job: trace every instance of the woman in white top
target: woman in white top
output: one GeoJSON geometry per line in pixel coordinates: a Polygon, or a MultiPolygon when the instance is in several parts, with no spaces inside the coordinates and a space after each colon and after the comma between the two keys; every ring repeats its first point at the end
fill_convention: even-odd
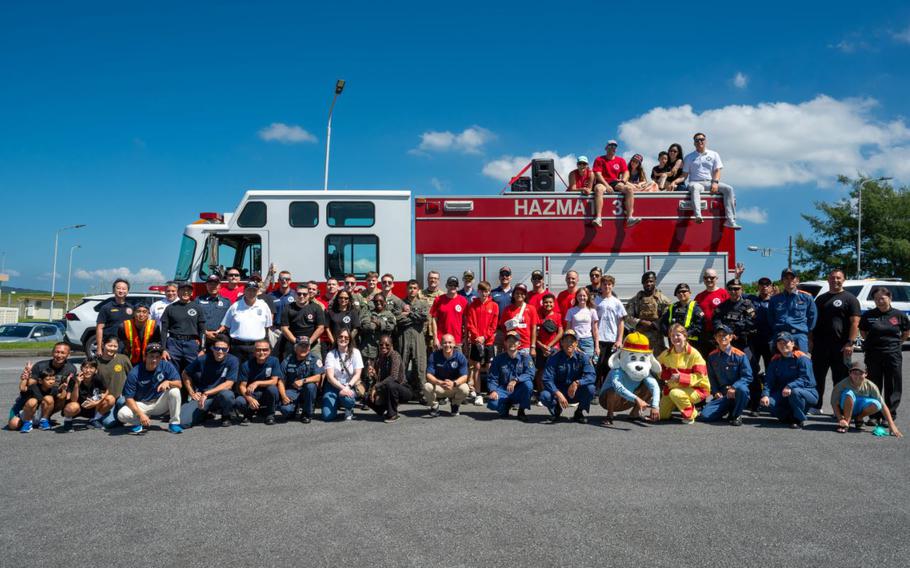
{"type": "Polygon", "coordinates": [[[364,365],[360,351],[352,346],[350,330],[341,329],[336,337],[336,347],[327,354],[325,361],[325,381],[322,406],[322,419],[327,422],[337,418],[339,403],[343,405],[345,410],[345,420],[353,420],[353,411],[358,393],[358,387],[362,388],[361,376],[364,365]]]}
{"type": "Polygon", "coordinates": [[[578,348],[593,360],[600,352],[598,337],[598,316],[591,293],[585,288],[579,288],[575,296],[576,305],[567,311],[565,316],[566,328],[574,330],[578,341],[578,348]]]}

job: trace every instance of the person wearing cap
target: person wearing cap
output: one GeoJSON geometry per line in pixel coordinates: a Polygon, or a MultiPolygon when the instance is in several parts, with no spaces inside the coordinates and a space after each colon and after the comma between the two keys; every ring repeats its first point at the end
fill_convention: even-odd
{"type": "Polygon", "coordinates": [[[885,402],[893,417],[897,417],[897,412],[902,396],[902,346],[910,337],[910,319],[903,311],[892,306],[892,291],[886,286],[876,286],[870,291],[876,306],[862,314],[859,325],[863,340],[864,359],[868,367],[869,378],[882,392],[885,402]]]}
{"type": "MultiPolygon", "coordinates": [[[[693,139],[696,150],[685,156],[683,163],[682,173],[693,204],[700,204],[702,192],[709,191],[712,195],[719,192],[723,197],[726,220],[724,226],[736,230],[742,229],[736,222],[735,195],[733,187],[720,181],[723,168],[723,164],[718,153],[706,148],[706,135],[702,133],[696,133],[693,139]]],[[[703,221],[700,207],[696,206],[694,217],[697,224],[703,221]]]]}
{"type": "Polygon", "coordinates": [[[134,367],[129,373],[123,389],[125,404],[117,413],[117,420],[129,428],[133,434],[140,434],[150,427],[150,417],[167,415],[169,420],[169,432],[177,434],[182,432],[180,411],[181,405],[181,379],[179,370],[170,362],[162,358],[164,350],[160,343],[152,343],[147,346],[143,363],[134,367]]]}
{"type": "Polygon", "coordinates": [[[624,319],[628,315],[625,306],[614,294],[615,278],[610,275],[604,275],[600,279],[598,292],[594,299],[594,303],[597,314],[598,328],[597,335],[599,343],[599,357],[596,365],[598,378],[596,387],[599,389],[604,379],[610,370],[609,360],[617,343],[621,342],[624,335],[624,319]]]}
{"type": "MultiPolygon", "coordinates": [[[[829,290],[815,298],[815,303],[818,314],[818,320],[812,332],[812,346],[811,355],[819,396],[819,405],[824,400],[828,371],[831,371],[833,386],[849,376],[848,366],[852,360],[854,345],[859,335],[859,325],[861,313],[860,302],[854,294],[844,290],[845,273],[842,269],[836,268],[829,272],[828,277],[829,290]]],[[[809,413],[820,414],[821,408],[812,408],[809,413]]]]}
{"type": "Polygon", "coordinates": [[[734,330],[725,323],[718,323],[715,327],[714,334],[717,348],[707,356],[707,368],[711,391],[711,397],[703,408],[701,418],[704,422],[713,422],[727,417],[733,426],[742,426],[742,415],[749,401],[750,386],[753,379],[751,365],[747,354],[733,346],[734,330]]]}
{"type": "Polygon", "coordinates": [[[546,286],[543,272],[540,270],[534,270],[531,274],[531,288],[529,289],[527,303],[532,306],[540,312],[543,306],[543,297],[550,293],[546,286]]]}
{"type": "Polygon", "coordinates": [[[499,306],[491,297],[491,284],[486,281],[481,281],[478,286],[478,296],[474,298],[467,309],[466,322],[466,328],[468,344],[469,384],[473,394],[469,394],[475,405],[483,405],[480,374],[483,369],[488,368],[495,355],[494,341],[499,321],[499,306]]]}
{"type": "Polygon", "coordinates": [[[585,195],[591,194],[594,183],[594,176],[592,171],[589,166],[588,158],[582,155],[577,158],[577,168],[569,173],[568,191],[579,191],[585,195]]]}
{"type": "Polygon", "coordinates": [[[750,384],[750,399],[747,411],[753,416],[757,414],[765,372],[772,358],[771,347],[773,336],[770,323],[769,312],[770,300],[774,292],[774,285],[769,277],[761,277],[758,281],[758,293],[744,296],[753,304],[756,314],[755,322],[756,332],[751,339],[750,350],[751,354],[750,361],[752,369],[753,380],[750,384]]]}
{"type": "Polygon", "coordinates": [[[505,336],[508,331],[515,331],[519,335],[520,341],[519,349],[525,353],[529,353],[533,358],[536,350],[536,329],[538,322],[537,309],[527,303],[528,290],[524,284],[520,284],[512,289],[512,302],[499,315],[499,331],[505,336]]]}
{"type": "Polygon", "coordinates": [[[511,330],[505,333],[505,351],[494,358],[487,376],[488,390],[488,408],[496,412],[500,418],[508,417],[512,406],[518,405],[518,419],[527,423],[526,411],[530,408],[535,367],[531,356],[520,349],[522,339],[517,331],[511,330]]]}
{"type": "Polygon", "coordinates": [[[427,352],[425,336],[428,325],[430,307],[427,301],[422,297],[419,282],[413,278],[407,282],[407,292],[402,310],[397,319],[398,336],[403,370],[413,395],[422,396],[425,380],[425,372],[427,365],[427,352]]]}
{"type": "Polygon", "coordinates": [[[310,337],[304,334],[299,336],[293,344],[293,352],[281,362],[281,371],[283,378],[277,382],[278,398],[278,409],[287,420],[294,418],[300,419],[304,423],[310,423],[312,419],[314,406],[317,396],[317,389],[322,380],[324,371],[321,359],[315,354],[311,348],[312,343],[310,337]]]}
{"type": "Polygon", "coordinates": [[[296,292],[296,299],[282,311],[280,326],[282,333],[282,340],[279,344],[279,357],[283,359],[294,354],[294,345],[302,338],[307,338],[309,342],[309,351],[317,357],[321,354],[319,339],[326,327],[325,311],[318,303],[312,300],[306,284],[298,284],[296,292]]]}
{"type": "Polygon", "coordinates": [[[546,422],[550,424],[558,422],[562,413],[571,404],[578,403],[572,420],[583,424],[588,422],[584,412],[589,412],[591,403],[595,395],[596,372],[590,359],[578,349],[578,341],[574,331],[566,329],[560,341],[560,350],[548,358],[543,377],[543,388],[539,398],[541,404],[549,409],[550,417],[546,422]]]}
{"type": "Polygon", "coordinates": [[[222,283],[218,294],[228,299],[231,304],[237,302],[243,294],[245,287],[241,282],[242,273],[239,268],[231,267],[226,270],[225,274],[226,282],[222,283]]]}
{"type": "Polygon", "coordinates": [[[663,335],[668,337],[670,326],[675,323],[679,323],[686,328],[690,344],[696,344],[704,331],[704,314],[700,306],[692,297],[690,288],[687,283],[679,283],[673,292],[678,301],[670,305],[661,317],[660,325],[663,335]]]}
{"type": "Polygon", "coordinates": [[[463,338],[464,317],[467,306],[467,301],[457,293],[458,285],[458,279],[454,277],[449,277],[446,282],[446,293],[436,297],[430,310],[430,314],[435,335],[435,345],[437,350],[441,345],[443,335],[450,335],[455,338],[456,347],[460,352],[463,338]]]}
{"type": "Polygon", "coordinates": [[[811,361],[808,355],[798,349],[793,335],[786,331],[781,331],[775,336],[776,353],[767,369],[762,394],[761,405],[768,408],[775,417],[794,428],[804,428],[808,409],[818,404],[818,395],[811,361]]]}
{"type": "Polygon", "coordinates": [[[164,289],[165,298],[157,300],[150,305],[149,309],[149,313],[151,320],[157,323],[161,318],[165,309],[177,300],[178,294],[178,282],[170,281],[165,284],[165,291],[164,289]]]}
{"type": "Polygon", "coordinates": [[[851,363],[848,373],[848,377],[835,384],[831,394],[831,405],[838,424],[836,431],[840,433],[846,433],[852,420],[857,430],[863,429],[863,419],[881,413],[884,417],[891,434],[897,437],[904,437],[895,424],[893,417],[878,388],[867,376],[867,370],[865,364],[859,360],[851,363]]]}
{"type": "Polygon", "coordinates": [[[213,273],[207,277],[205,284],[206,288],[206,293],[196,298],[196,302],[201,310],[205,325],[205,341],[206,345],[210,345],[217,335],[217,331],[231,303],[230,300],[219,294],[221,279],[218,275],[213,273]]]}
{"type": "MultiPolygon", "coordinates": [[[[502,266],[499,270],[498,274],[500,285],[492,290],[491,294],[492,300],[498,304],[501,314],[511,302],[511,295],[512,289],[511,285],[512,277],[512,269],[508,266],[502,266]]],[[[501,346],[502,336],[497,344],[501,346]]]]}
{"type": "Polygon", "coordinates": [[[598,227],[602,226],[603,197],[605,193],[613,193],[618,192],[624,195],[623,207],[627,217],[627,226],[631,226],[642,220],[631,215],[634,209],[634,192],[631,187],[625,183],[628,175],[628,167],[624,159],[616,154],[618,143],[614,140],[609,140],[605,146],[606,154],[596,158],[593,166],[594,180],[594,217],[591,224],[598,227]]]}
{"type": "Polygon", "coordinates": [[[161,336],[160,329],[150,317],[150,312],[147,305],[139,303],[132,310],[131,318],[125,320],[120,324],[117,337],[123,354],[129,357],[132,365],[137,365],[143,361],[146,347],[152,343],[161,343],[161,336]]]}
{"type": "Polygon", "coordinates": [[[464,355],[455,347],[459,344],[453,335],[446,333],[440,337],[440,349],[435,350],[430,356],[427,364],[426,381],[424,388],[424,396],[429,408],[429,416],[436,417],[439,413],[439,407],[438,398],[448,398],[451,402],[451,416],[458,416],[460,412],[460,405],[469,394],[470,390],[468,384],[468,362],[464,355]]]}
{"type": "Polygon", "coordinates": [[[669,330],[670,347],[657,357],[662,367],[660,378],[663,386],[662,396],[659,407],[661,420],[666,420],[670,418],[674,409],[679,410],[683,424],[693,424],[699,414],[695,406],[709,398],[711,389],[706,363],[702,355],[689,344],[686,329],[683,325],[674,322],[669,330]]]}
{"type": "Polygon", "coordinates": [[[661,318],[672,302],[669,298],[656,287],[656,274],[652,271],[647,271],[641,276],[642,289],[627,303],[626,329],[640,332],[647,336],[653,353],[657,355],[663,352],[665,343],[665,336],[660,327],[661,318]]]}
{"type": "Polygon", "coordinates": [[[566,288],[557,294],[556,299],[557,307],[561,315],[565,316],[572,307],[576,305],[576,297],[578,289],[579,275],[577,271],[573,270],[569,270],[565,276],[566,288]]]}
{"type": "Polygon", "coordinates": [[[261,339],[253,343],[253,357],[243,362],[240,366],[238,377],[238,396],[235,401],[235,408],[240,416],[241,424],[247,424],[257,414],[263,414],[265,425],[273,425],[275,421],[275,416],[279,400],[278,382],[284,379],[281,365],[277,357],[272,356],[271,347],[267,339],[261,339]]]}
{"type": "Polygon", "coordinates": [[[647,336],[638,332],[632,332],[624,340],[620,349],[608,358],[610,370],[598,395],[600,405],[608,411],[602,423],[603,427],[613,424],[615,413],[631,409],[630,418],[639,419],[643,411],[650,406],[650,412],[644,419],[654,422],[659,421],[660,387],[654,375],[659,375],[661,368],[659,363],[653,354],[647,336]]]}
{"type": "Polygon", "coordinates": [[[458,294],[465,298],[469,304],[478,296],[477,292],[474,287],[475,276],[473,271],[469,270],[464,271],[462,278],[463,287],[458,290],[458,294]]]}
{"type": "Polygon", "coordinates": [[[267,331],[273,324],[272,313],[266,304],[258,298],[258,287],[254,282],[255,275],[251,280],[251,285],[245,288],[241,299],[231,305],[226,312],[217,333],[228,333],[232,343],[231,347],[234,355],[243,363],[251,358],[253,354],[253,346],[255,342],[267,338],[267,331]]]}
{"type": "Polygon", "coordinates": [[[733,330],[734,336],[732,342],[734,347],[745,353],[747,358],[751,358],[751,338],[756,334],[756,323],[757,313],[751,301],[743,297],[743,285],[737,277],[726,282],[726,289],[729,295],[728,299],[721,303],[714,312],[712,320],[712,328],[722,323],[733,330]]]}
{"type": "Polygon", "coordinates": [[[628,166],[627,179],[624,183],[625,186],[635,192],[654,192],[659,190],[658,184],[650,179],[647,175],[643,166],[643,156],[640,154],[634,154],[630,160],[628,166]]]}
{"type": "Polygon", "coordinates": [[[222,335],[211,341],[207,352],[193,361],[182,373],[183,385],[187,393],[187,402],[182,405],[180,412],[180,423],[183,428],[189,428],[203,423],[207,415],[216,410],[220,413],[222,427],[230,426],[234,414],[235,398],[233,387],[238,378],[239,368],[239,360],[229,353],[229,339],[222,335]]]}
{"type": "Polygon", "coordinates": [[[409,400],[413,395],[405,378],[405,372],[400,355],[394,350],[392,337],[388,334],[383,334],[379,341],[379,354],[367,368],[367,373],[373,385],[365,396],[366,405],[383,418],[385,423],[394,423],[400,419],[398,408],[400,402],[409,400]]]}
{"type": "MultiPolygon", "coordinates": [[[[427,273],[427,286],[421,292],[421,296],[431,308],[437,297],[445,294],[445,290],[440,285],[440,273],[434,270],[427,273]]],[[[436,331],[433,327],[432,319],[430,319],[425,329],[425,349],[427,353],[431,353],[436,347],[436,331]]]]}
{"type": "Polygon", "coordinates": [[[781,332],[786,332],[792,336],[798,350],[804,353],[809,353],[808,335],[814,329],[817,318],[817,308],[810,293],[798,289],[799,277],[793,269],[787,268],[782,271],[781,276],[783,290],[770,299],[768,309],[768,320],[773,334],[777,335],[781,332]]]}
{"type": "Polygon", "coordinates": [[[199,356],[204,341],[206,328],[203,313],[200,306],[192,301],[193,287],[191,282],[184,281],[179,284],[178,291],[178,299],[166,307],[159,321],[162,340],[166,348],[163,356],[176,365],[179,371],[183,371],[199,356]]]}

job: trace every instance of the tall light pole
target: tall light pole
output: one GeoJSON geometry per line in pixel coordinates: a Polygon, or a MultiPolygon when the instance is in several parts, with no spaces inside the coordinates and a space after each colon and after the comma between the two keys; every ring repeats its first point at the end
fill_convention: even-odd
{"type": "Polygon", "coordinates": [[[6,273],[5,272],[5,261],[7,253],[6,251],[2,251],[2,261],[0,261],[0,300],[2,300],[2,295],[3,277],[6,273]]]}
{"type": "Polygon", "coordinates": [[[76,244],[71,247],[69,257],[69,264],[67,282],[66,299],[65,308],[65,312],[68,312],[69,305],[69,301],[71,285],[72,265],[73,253],[75,249],[81,248],[81,245],[76,244]]]}
{"type": "Polygon", "coordinates": [[[748,245],[747,250],[751,252],[759,252],[764,257],[770,257],[776,251],[781,252],[786,251],[788,255],[788,268],[792,268],[793,242],[792,234],[789,238],[787,248],[782,248],[760,247],[756,245],[748,245]]]}
{"type": "Polygon", "coordinates": [[[52,283],[51,292],[49,319],[53,320],[53,313],[55,298],[56,273],[58,249],[59,237],[60,233],[66,230],[77,229],[85,227],[85,224],[78,224],[60,228],[56,231],[55,236],[54,249],[53,264],[51,276],[52,283]]]}
{"type": "Polygon", "coordinates": [[[861,271],[861,235],[862,227],[861,223],[862,219],[862,190],[865,184],[872,181],[881,182],[893,179],[892,177],[881,177],[874,179],[868,179],[859,184],[858,191],[858,224],[857,247],[857,262],[856,277],[860,279],[861,271]]]}
{"type": "Polygon", "coordinates": [[[328,187],[329,163],[330,150],[331,128],[332,115],[334,106],[338,97],[343,91],[345,84],[345,80],[340,79],[336,81],[335,93],[330,108],[328,117],[325,158],[324,173],[324,191],[327,191],[328,187]]]}

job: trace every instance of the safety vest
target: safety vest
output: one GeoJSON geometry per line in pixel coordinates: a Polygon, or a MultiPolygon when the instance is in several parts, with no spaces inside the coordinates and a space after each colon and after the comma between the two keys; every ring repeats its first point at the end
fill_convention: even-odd
{"type": "Polygon", "coordinates": [[[142,356],[149,341],[155,330],[156,323],[151,318],[146,321],[145,328],[142,332],[141,337],[137,334],[132,319],[125,320],[123,324],[125,336],[130,348],[130,359],[132,364],[136,365],[142,360],[142,356]]]}
{"type": "MultiPolygon", "coordinates": [[[[690,300],[690,302],[688,305],[686,316],[683,324],[687,331],[691,323],[696,303],[694,300],[690,300]]],[[[671,304],[669,307],[669,313],[668,320],[672,325],[673,321],[673,308],[675,304],[671,304]]],[[[698,336],[689,336],[689,340],[698,340],[698,336]]]]}

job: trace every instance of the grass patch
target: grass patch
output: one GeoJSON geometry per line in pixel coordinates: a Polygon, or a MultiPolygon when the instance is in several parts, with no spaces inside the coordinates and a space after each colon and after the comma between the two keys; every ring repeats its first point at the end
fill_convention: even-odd
{"type": "Polygon", "coordinates": [[[52,341],[46,342],[22,342],[0,343],[0,350],[14,350],[25,349],[34,350],[52,349],[56,342],[52,341]]]}

